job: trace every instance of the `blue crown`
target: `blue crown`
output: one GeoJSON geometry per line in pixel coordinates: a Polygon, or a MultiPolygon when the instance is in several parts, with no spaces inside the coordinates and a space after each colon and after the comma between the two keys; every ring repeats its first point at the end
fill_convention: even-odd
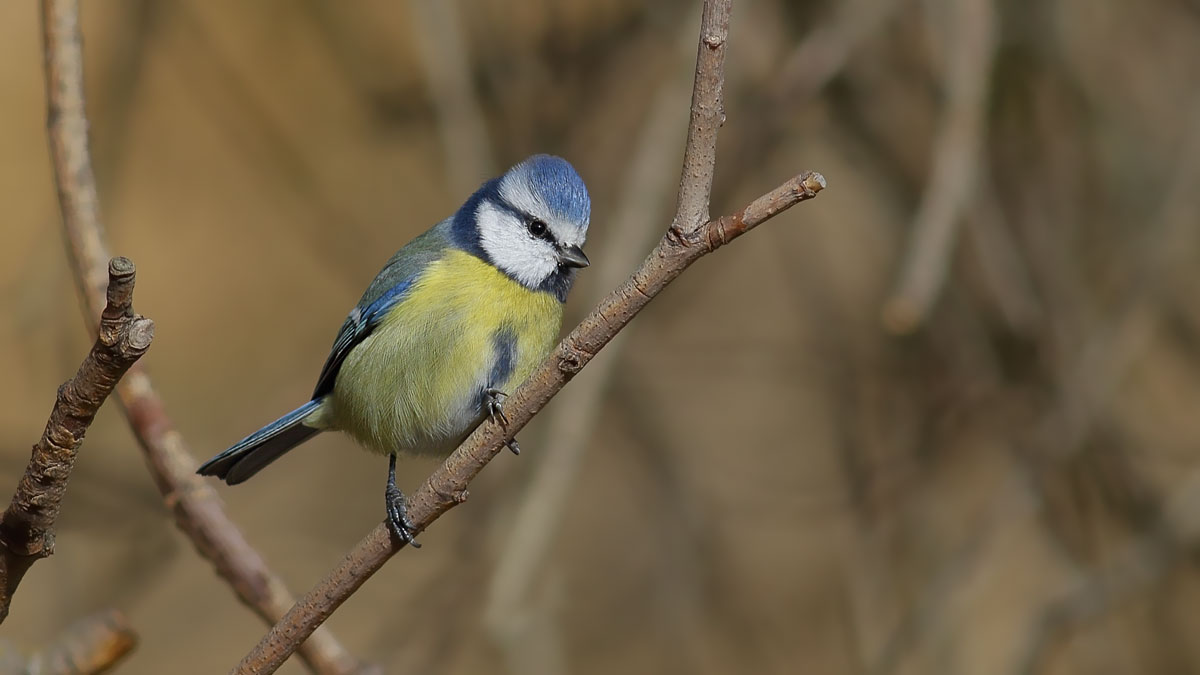
{"type": "Polygon", "coordinates": [[[528,158],[513,168],[514,172],[526,173],[531,184],[538,192],[549,208],[562,218],[581,227],[586,227],[590,219],[590,199],[584,182],[570,163],[560,157],[540,154],[528,158]]]}

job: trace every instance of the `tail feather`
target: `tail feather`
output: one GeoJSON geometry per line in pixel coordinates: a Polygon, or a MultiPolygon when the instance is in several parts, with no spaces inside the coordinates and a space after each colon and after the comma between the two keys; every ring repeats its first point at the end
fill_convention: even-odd
{"type": "Polygon", "coordinates": [[[309,402],[259,430],[209,460],[199,467],[198,474],[216,476],[230,485],[241,483],[300,443],[317,434],[321,430],[303,425],[302,421],[320,405],[321,399],[309,402]]]}

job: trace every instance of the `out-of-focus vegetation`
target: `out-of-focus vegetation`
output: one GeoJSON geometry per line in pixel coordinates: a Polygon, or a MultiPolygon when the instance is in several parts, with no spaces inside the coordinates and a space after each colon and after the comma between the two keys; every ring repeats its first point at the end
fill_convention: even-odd
{"type": "MultiPolygon", "coordinates": [[[[979,44],[962,38],[965,0],[741,0],[735,5],[713,213],[728,212],[803,168],[822,171],[831,188],[700,265],[638,319],[618,359],[552,547],[506,639],[484,620],[490,578],[529,476],[558,445],[541,419],[523,434],[521,458],[500,457],[473,488],[471,502],[437,524],[340,610],[330,625],[354,653],[393,672],[1010,673],[1197,672],[1200,590],[1193,557],[1200,525],[1200,104],[1200,5],[1193,0],[996,0],[978,106],[978,174],[948,242],[948,271],[926,319],[903,336],[881,318],[899,283],[945,135],[955,71],[979,44]]],[[[557,152],[574,162],[593,191],[592,261],[567,308],[572,317],[599,293],[612,231],[640,249],[648,238],[613,221],[630,207],[635,164],[667,156],[672,175],[633,211],[652,211],[655,233],[667,226],[683,139],[696,16],[693,2],[460,0],[444,15],[417,1],[255,3],[112,0],[84,4],[89,102],[98,182],[113,249],[139,265],[138,310],[157,321],[157,338],[145,362],[196,452],[213,453],[304,399],[344,314],[393,249],[452,211],[478,181],[532,152],[557,152]]],[[[143,640],[121,673],[224,672],[264,631],[174,530],[114,405],[89,433],[63,510],[56,553],[27,576],[2,637],[29,647],[100,606],[124,609],[143,640]]],[[[15,485],[59,385],[88,346],[61,243],[45,144],[36,3],[0,4],[0,307],[0,348],[7,377],[0,399],[0,487],[15,485]]],[[[302,592],[381,517],[384,465],[343,437],[320,437],[245,486],[223,490],[230,512],[296,593],[302,592]]],[[[433,465],[410,460],[400,482],[413,487],[433,465]]]]}

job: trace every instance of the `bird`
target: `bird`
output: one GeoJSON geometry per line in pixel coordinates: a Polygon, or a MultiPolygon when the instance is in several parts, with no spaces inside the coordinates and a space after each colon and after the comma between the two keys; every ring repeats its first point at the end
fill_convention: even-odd
{"type": "MultiPolygon", "coordinates": [[[[545,154],[531,156],[485,183],[452,214],[406,244],[387,261],[343,323],[320,372],[310,400],[219,453],[199,467],[198,473],[235,485],[245,481],[296,446],[324,431],[345,431],[362,447],[390,457],[384,500],[387,526],[400,541],[418,548],[404,493],[395,485],[397,455],[446,456],[486,419],[507,425],[502,405],[509,392],[531,375],[556,342],[561,327],[563,307],[578,270],[591,264],[584,251],[592,203],[583,180],[568,160],[545,154]]],[[[507,444],[514,453],[520,453],[515,438],[507,444]]]]}

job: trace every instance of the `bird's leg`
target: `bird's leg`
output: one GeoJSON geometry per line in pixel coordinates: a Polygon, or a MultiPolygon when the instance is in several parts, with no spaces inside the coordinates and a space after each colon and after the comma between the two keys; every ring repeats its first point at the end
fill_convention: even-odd
{"type": "MultiPolygon", "coordinates": [[[[507,394],[493,387],[489,387],[484,390],[484,404],[493,423],[497,423],[507,426],[509,421],[503,411],[502,399],[507,398],[507,394]]],[[[513,438],[505,441],[505,444],[515,456],[520,454],[520,448],[517,439],[513,438]]]]}
{"type": "Polygon", "coordinates": [[[395,471],[396,465],[396,454],[392,453],[389,457],[389,468],[387,484],[385,492],[387,522],[391,531],[402,543],[410,545],[415,548],[420,548],[420,544],[415,541],[415,527],[407,515],[406,498],[396,485],[395,471]]]}

